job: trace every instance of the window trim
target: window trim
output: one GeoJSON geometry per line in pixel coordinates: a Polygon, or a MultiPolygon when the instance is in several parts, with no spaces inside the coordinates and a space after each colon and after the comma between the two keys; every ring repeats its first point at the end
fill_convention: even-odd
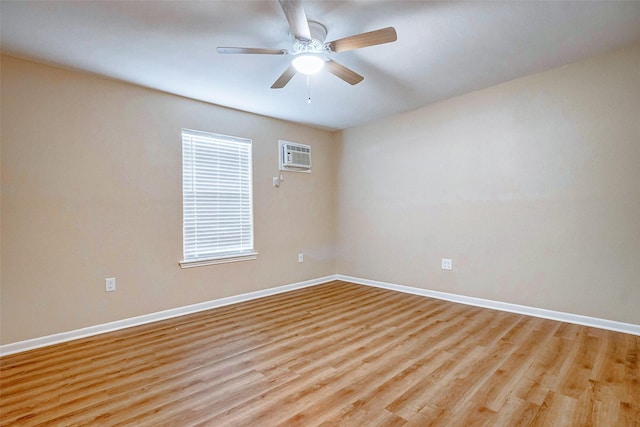
{"type": "Polygon", "coordinates": [[[257,259],[259,253],[254,251],[245,255],[241,255],[237,254],[197,260],[187,261],[183,260],[178,263],[182,269],[187,268],[203,266],[237,262],[250,260],[257,259]]]}

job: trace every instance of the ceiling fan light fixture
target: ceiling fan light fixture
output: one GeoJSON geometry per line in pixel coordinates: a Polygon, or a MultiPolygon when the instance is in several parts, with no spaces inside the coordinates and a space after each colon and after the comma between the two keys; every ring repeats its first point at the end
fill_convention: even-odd
{"type": "Polygon", "coordinates": [[[324,67],[325,61],[320,57],[316,55],[308,54],[303,54],[295,57],[292,61],[292,65],[298,72],[309,75],[314,74],[318,72],[324,67]]]}

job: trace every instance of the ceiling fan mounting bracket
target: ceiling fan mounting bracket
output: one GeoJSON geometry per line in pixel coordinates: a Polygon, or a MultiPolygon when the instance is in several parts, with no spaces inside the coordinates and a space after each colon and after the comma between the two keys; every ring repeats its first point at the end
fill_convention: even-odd
{"type": "Polygon", "coordinates": [[[327,33],[327,28],[321,23],[317,21],[313,20],[307,20],[311,36],[312,39],[324,43],[327,33]]]}

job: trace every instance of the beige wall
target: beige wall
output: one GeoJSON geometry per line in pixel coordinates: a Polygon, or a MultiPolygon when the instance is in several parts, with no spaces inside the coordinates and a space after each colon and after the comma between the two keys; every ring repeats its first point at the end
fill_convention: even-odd
{"type": "Polygon", "coordinates": [[[214,299],[335,274],[335,161],[337,151],[333,133],[214,106],[93,76],[3,57],[1,75],[2,221],[1,343],[5,344],[214,299]],[[257,261],[184,269],[177,267],[182,256],[181,131],[184,127],[253,139],[255,246],[260,255],[257,261]],[[285,173],[285,181],[279,189],[272,187],[272,176],[278,175],[277,150],[278,138],[312,145],[314,170],[312,174],[285,173]],[[116,277],[118,290],[113,293],[104,293],[104,278],[116,277]],[[298,251],[306,254],[304,264],[297,263],[298,251]]]}
{"type": "Polygon", "coordinates": [[[640,324],[640,45],[448,100],[343,132],[340,157],[338,215],[338,272],[347,275],[621,321],[640,324]],[[447,272],[440,269],[440,258],[453,258],[454,270],[447,272]]]}

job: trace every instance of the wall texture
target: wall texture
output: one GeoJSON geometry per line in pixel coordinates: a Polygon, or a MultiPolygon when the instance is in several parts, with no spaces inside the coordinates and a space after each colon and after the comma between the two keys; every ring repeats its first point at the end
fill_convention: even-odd
{"type": "Polygon", "coordinates": [[[1,344],[5,344],[219,298],[335,274],[335,179],[337,150],[332,133],[215,106],[93,76],[3,57],[1,70],[2,248],[1,295],[1,344]],[[253,139],[255,246],[260,255],[256,260],[180,270],[178,263],[182,254],[181,133],[183,127],[253,139]],[[285,173],[285,181],[279,189],[272,187],[272,177],[278,174],[277,139],[311,144],[313,151],[313,174],[285,173]],[[105,293],[104,278],[117,278],[117,292],[105,293]],[[305,262],[298,264],[297,253],[305,252],[305,262]]]}
{"type": "Polygon", "coordinates": [[[465,95],[341,133],[338,210],[338,273],[429,289],[639,324],[640,280],[640,45],[465,95]],[[453,271],[440,269],[440,258],[453,258],[453,271]]]}

